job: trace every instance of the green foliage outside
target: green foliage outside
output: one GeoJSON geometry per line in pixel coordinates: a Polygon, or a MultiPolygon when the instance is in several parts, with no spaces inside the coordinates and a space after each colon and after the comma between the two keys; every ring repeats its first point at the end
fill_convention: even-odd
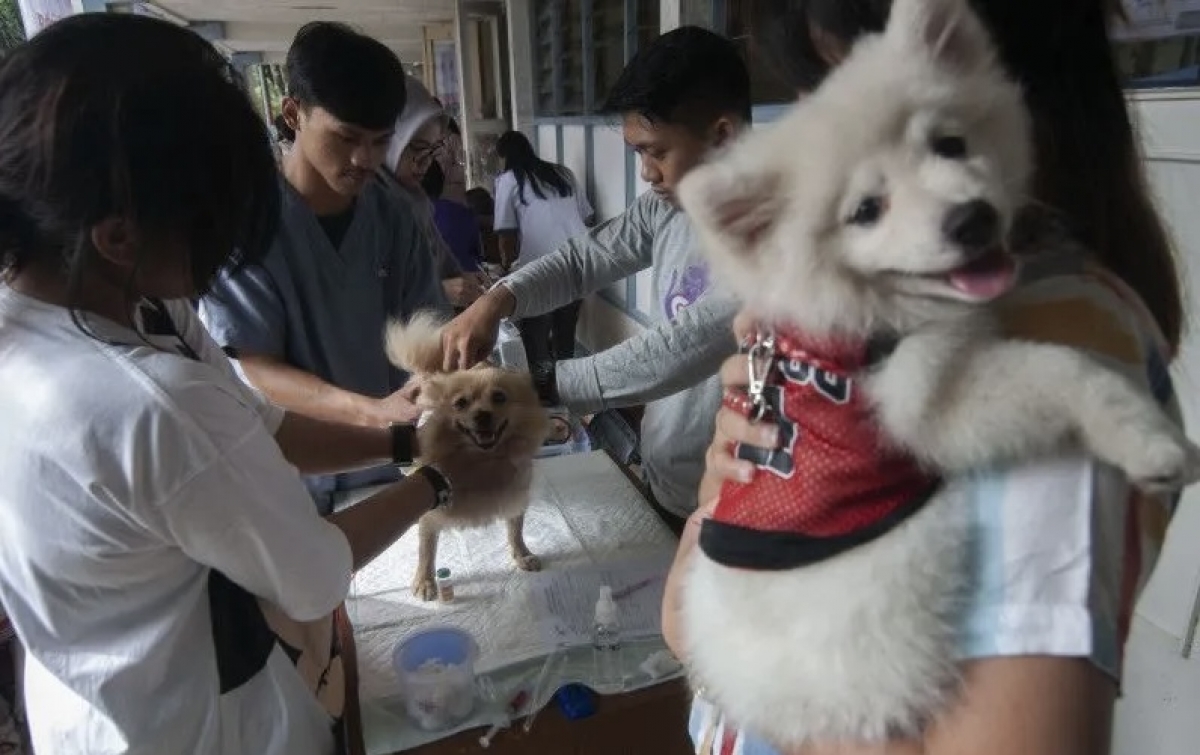
{"type": "Polygon", "coordinates": [[[246,71],[246,77],[250,95],[254,105],[266,121],[271,122],[282,110],[282,100],[286,91],[282,66],[268,64],[251,66],[246,71]]]}
{"type": "Polygon", "coordinates": [[[0,0],[0,57],[25,40],[25,33],[17,0],[0,0]]]}

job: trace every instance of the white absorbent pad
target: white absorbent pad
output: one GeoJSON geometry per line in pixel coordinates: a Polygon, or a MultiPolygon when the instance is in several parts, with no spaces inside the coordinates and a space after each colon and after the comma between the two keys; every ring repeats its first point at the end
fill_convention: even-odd
{"type": "MultiPolygon", "coordinates": [[[[504,690],[519,684],[531,665],[555,651],[565,654],[561,678],[588,684],[590,649],[563,650],[563,644],[577,644],[581,638],[568,632],[556,638],[547,629],[546,604],[561,599],[577,605],[558,607],[575,616],[595,601],[595,594],[551,594],[546,585],[578,585],[580,592],[590,593],[597,580],[617,581],[615,590],[648,582],[623,602],[641,614],[662,594],[661,579],[640,580],[638,574],[665,576],[677,542],[622,470],[603,451],[536,460],[531,503],[525,522],[525,543],[542,560],[543,572],[535,575],[518,570],[509,555],[503,522],[482,529],[443,532],[438,546],[437,567],[451,569],[455,595],[452,603],[425,602],[412,595],[411,584],[417,558],[416,528],[355,576],[347,609],[355,628],[365,735],[370,755],[408,749],[457,731],[490,724],[496,710],[481,702],[477,715],[452,731],[431,734],[419,730],[404,718],[391,658],[395,645],[410,634],[434,626],[455,626],[472,634],[481,649],[476,671],[504,690]],[[622,564],[632,570],[621,574],[622,564]]],[[[647,656],[663,647],[658,627],[629,638],[626,691],[662,682],[637,671],[647,656]]],[[[551,688],[536,702],[543,704],[553,692],[551,688]]]]}

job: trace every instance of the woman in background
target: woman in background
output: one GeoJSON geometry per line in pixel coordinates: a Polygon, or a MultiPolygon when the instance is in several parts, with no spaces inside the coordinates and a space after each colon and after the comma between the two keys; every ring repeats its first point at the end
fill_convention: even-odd
{"type": "Polygon", "coordinates": [[[417,79],[407,76],[407,103],[399,119],[387,151],[384,178],[402,200],[408,202],[435,253],[444,292],[455,309],[465,308],[485,292],[480,277],[462,270],[435,225],[432,205],[421,184],[422,179],[445,147],[445,115],[442,108],[417,79]]]}
{"type": "Polygon", "coordinates": [[[461,130],[456,119],[446,116],[444,146],[436,159],[444,173],[445,181],[443,196],[453,201],[466,204],[466,156],[461,130]]]}
{"type": "Polygon", "coordinates": [[[502,270],[501,258],[498,241],[494,228],[494,220],[495,204],[491,193],[483,187],[475,187],[466,191],[465,198],[467,203],[476,215],[481,228],[482,244],[482,253],[484,261],[490,271],[502,270]]]}
{"type": "MultiPolygon", "coordinates": [[[[507,269],[524,265],[556,250],[571,239],[586,232],[594,214],[592,207],[578,186],[574,175],[566,167],[545,161],[538,157],[528,139],[521,132],[511,131],[501,136],[496,145],[496,151],[504,165],[504,172],[497,178],[495,192],[494,229],[498,236],[502,265],[507,269]]],[[[577,301],[546,315],[521,320],[520,327],[528,360],[531,364],[573,358],[576,326],[581,302],[577,301]]]]}
{"type": "MultiPolygon", "coordinates": [[[[447,187],[455,182],[452,176],[447,176],[440,160],[432,163],[421,182],[424,192],[432,203],[434,222],[439,233],[464,274],[481,273],[482,257],[480,223],[474,211],[461,199],[457,199],[447,193],[447,187]]],[[[457,182],[461,188],[462,182],[460,178],[457,182]]]]}

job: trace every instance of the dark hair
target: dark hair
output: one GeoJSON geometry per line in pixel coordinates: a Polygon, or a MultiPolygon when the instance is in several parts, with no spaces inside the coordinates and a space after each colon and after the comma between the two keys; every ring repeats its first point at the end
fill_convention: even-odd
{"type": "Polygon", "coordinates": [[[439,163],[436,160],[432,162],[422,178],[421,183],[422,188],[427,196],[432,200],[440,199],[444,191],[445,185],[445,174],[439,163]]]}
{"type": "Polygon", "coordinates": [[[494,215],[494,199],[491,194],[485,188],[479,187],[470,189],[466,192],[465,197],[467,203],[478,217],[489,217],[494,215]]]}
{"type": "Polygon", "coordinates": [[[119,14],[82,14],[57,22],[9,53],[0,65],[0,256],[5,277],[11,277],[33,262],[61,266],[67,276],[69,304],[74,314],[85,269],[96,259],[90,229],[108,217],[121,216],[129,221],[141,239],[140,259],[157,254],[168,244],[185,248],[198,294],[203,293],[220,271],[262,259],[274,237],[280,217],[280,193],[275,162],[264,124],[249,102],[233,69],[209,43],[182,27],[147,17],[119,14]]]}
{"type": "Polygon", "coordinates": [[[734,43],[713,31],[693,26],[684,26],[663,34],[637,53],[622,72],[601,109],[602,113],[613,115],[638,114],[655,123],[679,124],[698,130],[705,129],[722,116],[732,115],[751,123],[751,88],[749,72],[734,43]]]}
{"type": "Polygon", "coordinates": [[[527,137],[522,132],[510,131],[502,135],[495,144],[496,155],[504,162],[504,170],[512,172],[517,182],[519,199],[523,204],[527,204],[524,191],[527,184],[540,199],[547,199],[545,188],[551,189],[560,197],[572,196],[575,190],[570,172],[566,168],[546,161],[538,157],[527,137]]]}
{"type": "MultiPolygon", "coordinates": [[[[1115,0],[971,0],[971,5],[984,21],[1010,74],[1021,84],[1034,121],[1037,168],[1033,190],[1037,202],[1061,213],[1073,233],[1097,255],[1097,259],[1139,294],[1171,345],[1178,347],[1185,319],[1178,270],[1169,235],[1150,197],[1109,34],[1109,25],[1121,12],[1115,0]]],[[[846,49],[858,36],[885,28],[891,0],[763,0],[756,33],[759,48],[800,91],[815,88],[832,67],[831,57],[846,49]]]]}
{"type": "Polygon", "coordinates": [[[455,118],[449,117],[447,120],[446,125],[447,131],[450,135],[461,136],[461,130],[455,118]]]}
{"type": "Polygon", "coordinates": [[[392,128],[406,105],[406,78],[400,59],[385,45],[340,23],[312,22],[302,27],[297,33],[287,55],[286,70],[289,95],[305,106],[322,108],[340,121],[366,129],[383,130],[392,128]]]}

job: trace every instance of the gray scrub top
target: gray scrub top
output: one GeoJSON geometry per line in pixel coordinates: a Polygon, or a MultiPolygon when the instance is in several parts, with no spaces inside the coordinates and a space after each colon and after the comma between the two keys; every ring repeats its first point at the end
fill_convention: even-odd
{"type": "MultiPolygon", "coordinates": [[[[383,348],[383,331],[389,318],[406,318],[422,308],[451,313],[433,265],[434,256],[406,204],[399,202],[377,181],[370,182],[356,201],[353,217],[339,248],[334,248],[318,219],[298,193],[281,177],[284,195],[281,227],[265,260],[231,275],[223,275],[200,304],[200,315],[216,342],[233,356],[242,351],[274,357],[338,387],[381,399],[402,387],[408,376],[388,363],[383,348]]],[[[397,468],[392,465],[345,474],[305,477],[319,509],[326,514],[331,509],[333,493],[399,479],[397,468]]]]}

